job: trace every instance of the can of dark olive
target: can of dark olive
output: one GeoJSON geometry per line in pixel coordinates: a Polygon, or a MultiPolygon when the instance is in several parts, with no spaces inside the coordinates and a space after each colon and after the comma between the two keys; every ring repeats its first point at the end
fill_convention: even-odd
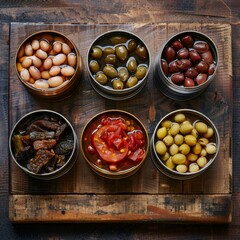
{"type": "Polygon", "coordinates": [[[195,31],[183,31],[173,36],[165,42],[155,59],[154,68],[154,79],[161,92],[168,97],[174,100],[188,100],[196,97],[206,90],[206,89],[215,77],[218,66],[218,51],[216,46],[212,39],[205,34],[195,31]],[[185,39],[187,37],[191,38],[192,43],[188,44],[185,39]],[[202,46],[206,46],[206,50],[202,50],[202,46]]]}
{"type": "Polygon", "coordinates": [[[35,178],[43,180],[49,180],[61,177],[71,169],[77,160],[79,152],[79,145],[77,136],[71,124],[64,116],[57,112],[49,110],[37,110],[27,114],[20,118],[11,131],[9,138],[9,148],[11,157],[15,164],[25,173],[35,178]]]}
{"type": "Polygon", "coordinates": [[[122,100],[131,98],[140,92],[147,82],[151,64],[151,58],[149,49],[142,39],[138,36],[130,32],[122,30],[112,30],[104,33],[97,37],[92,43],[89,48],[87,56],[87,67],[90,78],[90,83],[96,92],[106,98],[113,100],[122,100]]]}

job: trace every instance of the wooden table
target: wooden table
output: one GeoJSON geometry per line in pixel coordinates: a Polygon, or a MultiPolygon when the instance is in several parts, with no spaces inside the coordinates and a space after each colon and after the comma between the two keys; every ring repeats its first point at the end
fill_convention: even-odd
{"type": "Polygon", "coordinates": [[[127,1],[115,2],[109,7],[106,2],[84,1],[80,4],[74,1],[65,1],[56,9],[50,1],[45,8],[36,2],[37,10],[34,5],[22,6],[3,4],[0,15],[5,22],[1,23],[1,63],[0,67],[1,75],[1,144],[0,194],[1,204],[0,216],[4,220],[0,223],[2,239],[8,235],[12,237],[41,238],[118,238],[128,239],[135,238],[152,239],[169,235],[178,239],[182,237],[192,239],[194,234],[199,237],[238,237],[239,218],[239,190],[237,182],[239,177],[238,151],[238,83],[238,35],[238,9],[234,1],[227,4],[220,2],[175,3],[165,3],[137,1],[134,5],[127,1]],[[81,156],[72,170],[62,178],[51,182],[43,182],[31,178],[22,173],[12,162],[8,155],[8,133],[19,117],[32,110],[46,108],[61,112],[72,122],[78,136],[87,119],[100,111],[113,108],[122,109],[131,112],[141,119],[146,126],[150,136],[158,120],[169,111],[184,107],[196,109],[204,113],[212,119],[219,129],[222,145],[219,156],[211,169],[196,179],[189,181],[178,181],[170,179],[157,171],[149,157],[139,173],[125,180],[110,181],[97,176],[89,169],[81,156]],[[215,82],[199,97],[191,101],[183,102],[175,102],[165,97],[154,86],[153,69],[151,72],[147,86],[135,97],[130,101],[110,101],[101,97],[92,89],[85,68],[80,86],[70,99],[56,103],[40,101],[27,93],[17,80],[14,67],[14,58],[17,47],[26,36],[41,29],[53,29],[64,33],[75,42],[81,53],[86,67],[87,48],[95,37],[107,30],[119,28],[132,31],[142,37],[149,46],[153,60],[161,46],[167,38],[180,31],[190,29],[201,31],[210,36],[216,43],[219,49],[220,63],[215,82]],[[148,111],[152,104],[156,111],[155,120],[148,117],[148,111]],[[46,222],[61,222],[61,224],[46,224],[46,222]],[[15,20],[14,15],[26,17],[15,20]],[[11,225],[9,217],[12,222],[25,223],[11,225]],[[180,226],[169,223],[185,223],[180,226]],[[75,224],[80,222],[91,222],[87,224],[75,224]],[[142,106],[140,111],[135,105],[142,106]],[[40,10],[42,14],[35,18],[40,10]],[[190,226],[189,223],[198,223],[190,226]],[[220,227],[219,223],[226,224],[220,227]]]}

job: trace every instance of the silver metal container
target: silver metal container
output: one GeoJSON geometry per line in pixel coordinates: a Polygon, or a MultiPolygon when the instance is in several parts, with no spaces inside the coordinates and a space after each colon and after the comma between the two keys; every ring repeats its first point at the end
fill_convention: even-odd
{"type": "MultiPolygon", "coordinates": [[[[11,157],[17,166],[23,171],[27,174],[35,178],[43,180],[49,180],[61,177],[71,169],[76,161],[78,157],[79,151],[79,146],[78,139],[74,130],[72,126],[68,120],[64,116],[59,113],[49,110],[37,110],[27,114],[20,118],[13,128],[10,134],[9,139],[9,148],[11,157]],[[16,135],[24,135],[27,128],[31,124],[37,120],[44,118],[42,117],[52,118],[56,119],[62,123],[66,124],[67,131],[66,135],[68,136],[67,140],[71,140],[73,143],[73,147],[70,154],[66,155],[69,157],[65,161],[64,165],[50,172],[36,173],[30,170],[27,166],[30,159],[26,160],[24,156],[20,163],[17,159],[17,155],[19,144],[14,140],[16,135]]],[[[21,147],[27,147],[25,145],[21,147]]]]}
{"type": "Polygon", "coordinates": [[[132,175],[138,171],[143,165],[147,157],[149,149],[149,139],[147,131],[144,126],[138,118],[131,114],[125,111],[119,110],[110,110],[104,111],[98,114],[93,117],[88,121],[83,129],[82,133],[80,137],[80,143],[81,151],[85,159],[89,166],[94,172],[103,177],[111,179],[120,179],[128,177],[132,175]],[[124,159],[117,163],[117,164],[121,162],[125,161],[123,165],[117,170],[112,170],[107,167],[108,163],[104,161],[99,157],[95,153],[91,154],[88,153],[88,148],[91,141],[93,132],[96,132],[96,127],[100,125],[102,119],[108,117],[115,119],[119,117],[129,122],[134,122],[134,126],[139,130],[143,131],[143,136],[145,140],[144,148],[145,152],[144,158],[140,162],[136,161],[136,163],[132,162],[131,166],[127,166],[125,162],[129,160],[124,159]],[[102,161],[102,165],[101,167],[99,161],[102,161]]]}
{"type": "MultiPolygon", "coordinates": [[[[217,129],[213,122],[206,116],[203,114],[197,111],[189,109],[181,109],[171,112],[166,115],[158,122],[151,138],[150,145],[150,155],[153,162],[157,169],[167,176],[174,179],[181,180],[185,180],[194,178],[198,176],[204,172],[210,167],[217,157],[219,151],[220,145],[220,137],[217,129]],[[156,150],[156,143],[159,139],[158,140],[157,133],[158,129],[162,127],[162,123],[166,120],[169,120],[174,123],[174,116],[179,113],[183,113],[186,116],[187,120],[191,120],[192,122],[201,121],[207,124],[207,126],[212,128],[214,132],[214,134],[211,138],[211,139],[215,144],[216,148],[216,152],[213,154],[206,156],[207,160],[207,164],[206,165],[195,172],[179,172],[174,168],[175,169],[170,169],[170,168],[166,166],[166,160],[167,159],[163,160],[163,156],[158,154],[156,150]]],[[[194,162],[189,162],[192,163],[196,163],[196,161],[192,161],[194,162]]],[[[170,157],[172,157],[171,154],[170,157]]]]}
{"type": "Polygon", "coordinates": [[[74,42],[70,40],[67,36],[59,32],[51,30],[43,30],[30,35],[21,43],[17,51],[15,59],[15,65],[16,73],[20,81],[32,95],[42,98],[46,100],[61,100],[71,95],[79,84],[81,79],[80,79],[83,69],[83,63],[79,52],[74,42]],[[65,65],[70,65],[68,62],[68,56],[71,55],[70,59],[75,58],[75,65],[72,65],[75,71],[72,76],[63,76],[61,72],[56,75],[49,75],[48,73],[46,78],[41,72],[49,72],[50,68],[44,68],[44,61],[47,59],[44,57],[47,53],[47,58],[52,58],[60,53],[63,54],[63,53],[67,56],[66,60],[60,65],[61,70],[65,65]],[[32,66],[35,67],[35,71],[40,71],[42,77],[38,77],[34,80],[40,80],[43,82],[47,83],[50,77],[60,76],[64,78],[63,84],[55,87],[43,88],[36,87],[32,77],[30,73],[30,80],[27,81],[23,79],[22,70],[24,69],[30,72],[29,68],[32,66]],[[37,51],[41,50],[40,46],[35,46],[37,41],[39,42],[44,39],[50,46],[49,50],[46,50],[46,52],[41,52],[38,54],[43,54],[43,58],[37,58],[38,62],[34,62],[30,65],[23,64],[24,58],[36,60],[37,51]],[[53,49],[56,43],[60,45],[59,52],[55,52],[53,49]],[[30,54],[26,55],[24,50],[26,46],[30,46],[30,54]],[[66,48],[66,44],[70,48],[70,54],[66,48]],[[65,50],[63,50],[63,45],[64,43],[65,50]]]}
{"type": "MultiPolygon", "coordinates": [[[[130,32],[122,30],[116,30],[112,31],[109,31],[102,34],[95,39],[90,46],[88,51],[87,58],[87,67],[90,78],[90,82],[95,91],[104,97],[113,100],[123,100],[128,99],[134,96],[139,93],[146,84],[151,64],[151,59],[150,52],[147,46],[142,39],[138,36],[130,32]],[[124,82],[124,89],[113,89],[111,82],[114,80],[108,76],[108,83],[102,84],[95,79],[96,73],[91,70],[90,63],[93,60],[97,60],[100,66],[99,71],[97,72],[102,72],[105,65],[111,65],[116,69],[119,67],[126,67],[127,61],[130,57],[136,58],[137,64],[138,66],[143,65],[147,66],[147,70],[145,76],[137,81],[136,85],[130,87],[126,87],[126,82],[124,82]],[[113,64],[106,63],[104,59],[108,54],[103,50],[109,47],[114,48],[122,45],[126,47],[130,40],[133,40],[137,42],[137,46],[143,46],[146,51],[146,58],[144,59],[139,58],[137,54],[136,55],[136,50],[132,51],[128,51],[128,55],[127,59],[122,61],[116,57],[117,61],[113,64]],[[94,59],[91,54],[92,50],[95,46],[101,49],[103,53],[99,59],[94,59]],[[115,43],[110,40],[115,37],[126,39],[115,43]]],[[[135,76],[135,72],[129,72],[129,76],[135,76]]],[[[115,55],[115,51],[113,54],[115,55]]]]}
{"type": "Polygon", "coordinates": [[[155,59],[154,68],[154,77],[157,84],[161,92],[168,97],[174,100],[178,100],[182,101],[191,99],[196,97],[206,90],[206,89],[213,80],[216,74],[218,66],[218,51],[216,46],[212,39],[206,35],[202,33],[195,31],[183,31],[173,36],[169,39],[167,41],[162,47],[155,59]],[[204,41],[209,44],[209,47],[213,57],[215,65],[215,70],[213,74],[208,76],[207,80],[203,84],[190,87],[186,87],[177,85],[172,82],[169,77],[164,74],[161,62],[163,58],[163,53],[165,48],[171,45],[173,41],[181,39],[184,35],[189,35],[197,41],[204,41]]]}

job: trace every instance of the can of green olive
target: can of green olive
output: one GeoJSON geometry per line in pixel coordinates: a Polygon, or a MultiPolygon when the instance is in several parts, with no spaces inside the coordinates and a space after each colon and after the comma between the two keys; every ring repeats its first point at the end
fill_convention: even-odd
{"type": "Polygon", "coordinates": [[[205,115],[197,111],[189,109],[178,109],[166,115],[160,120],[156,126],[150,141],[150,156],[157,169],[168,177],[179,180],[186,180],[194,178],[206,171],[213,163],[216,159],[220,148],[220,137],[217,129],[213,122],[205,115]],[[202,128],[206,128],[204,132],[202,128]],[[178,119],[182,118],[182,120],[178,119]]]}
{"type": "Polygon", "coordinates": [[[138,36],[130,32],[122,30],[112,30],[104,33],[97,37],[92,43],[89,48],[87,56],[87,67],[90,78],[89,80],[94,90],[102,96],[112,100],[123,100],[131,98],[140,92],[146,84],[151,64],[151,58],[149,49],[142,39],[138,36]]]}
{"type": "Polygon", "coordinates": [[[206,89],[213,80],[216,74],[218,66],[218,51],[216,46],[212,39],[205,34],[195,31],[183,31],[171,37],[162,47],[155,59],[154,68],[154,79],[161,92],[168,97],[174,100],[189,100],[196,97],[206,90],[206,89]]]}
{"type": "Polygon", "coordinates": [[[147,158],[149,146],[149,140],[147,132],[140,120],[133,115],[125,111],[119,110],[107,110],[96,115],[88,121],[84,128],[80,137],[80,148],[87,163],[94,172],[103,177],[111,179],[120,179],[128,177],[139,171],[147,158]]]}
{"type": "Polygon", "coordinates": [[[27,114],[20,118],[11,131],[9,138],[9,148],[11,157],[15,164],[25,173],[32,177],[43,180],[49,180],[61,177],[71,169],[77,160],[79,152],[79,143],[75,132],[69,121],[62,115],[60,113],[49,110],[37,110],[27,114]]]}
{"type": "Polygon", "coordinates": [[[15,67],[17,75],[20,81],[32,95],[48,100],[61,100],[71,95],[79,84],[81,75],[83,70],[83,65],[81,56],[74,42],[65,35],[59,32],[51,30],[44,30],[32,34],[25,39],[20,45],[17,51],[15,59],[15,67]]]}

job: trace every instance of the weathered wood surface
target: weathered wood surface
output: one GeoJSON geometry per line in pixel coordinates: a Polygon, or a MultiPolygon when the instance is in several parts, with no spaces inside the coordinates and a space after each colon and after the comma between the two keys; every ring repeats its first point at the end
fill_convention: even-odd
{"type": "MultiPolygon", "coordinates": [[[[189,219],[195,211],[203,217],[195,220],[201,222],[214,222],[212,217],[219,219],[215,224],[224,220],[227,222],[231,221],[231,206],[230,202],[232,166],[231,152],[232,94],[231,40],[231,26],[227,24],[208,24],[204,23],[192,24],[165,23],[161,24],[97,25],[80,25],[76,24],[58,25],[52,25],[12,23],[10,35],[10,69],[14,69],[15,55],[19,44],[30,34],[40,30],[51,29],[65,33],[77,46],[86,67],[87,51],[92,41],[100,34],[113,29],[122,29],[131,31],[143,38],[150,50],[152,59],[151,71],[147,85],[138,95],[127,101],[111,101],[100,96],[92,89],[85,66],[80,86],[71,97],[59,102],[49,102],[37,99],[30,95],[20,83],[14,71],[10,71],[9,94],[9,104],[10,130],[19,118],[30,111],[45,108],[58,111],[68,118],[73,125],[79,137],[82,129],[88,120],[97,113],[107,109],[121,109],[130,112],[138,117],[146,127],[150,137],[158,121],[168,112],[181,108],[191,108],[199,111],[210,117],[219,130],[221,141],[221,148],[218,158],[211,168],[202,175],[192,180],[184,181],[179,181],[168,178],[157,170],[149,157],[141,170],[132,177],[122,180],[110,180],[97,176],[89,169],[81,154],[72,170],[63,177],[53,181],[41,181],[33,179],[22,172],[15,164],[11,161],[11,179],[10,192],[12,196],[10,210],[11,220],[20,222],[30,221],[29,216],[24,207],[20,206],[14,194],[23,194],[22,199],[26,193],[26,202],[36,201],[36,205],[40,204],[41,197],[28,199],[30,194],[77,194],[81,197],[88,194],[105,194],[106,198],[112,203],[113,194],[131,194],[131,201],[135,202],[139,209],[144,209],[143,214],[129,215],[129,209],[124,206],[128,203],[119,199],[119,210],[112,206],[112,211],[108,211],[107,219],[115,221],[114,211],[118,211],[123,217],[117,219],[130,221],[143,220],[151,220],[168,221],[165,215],[161,215],[161,210],[165,210],[169,207],[165,200],[161,205],[156,204],[156,209],[161,209],[152,219],[152,213],[147,211],[144,199],[149,198],[153,203],[157,199],[164,199],[165,194],[181,195],[180,200],[184,199],[189,202],[190,194],[195,194],[195,200],[201,202],[202,194],[209,195],[209,201],[211,214],[204,204],[196,204],[183,210],[182,221],[189,219]],[[165,97],[155,86],[153,72],[153,62],[161,46],[168,38],[176,33],[187,29],[198,30],[208,35],[215,41],[219,51],[219,66],[215,81],[202,95],[193,100],[184,102],[176,102],[165,97]],[[225,196],[228,207],[223,206],[221,211],[216,210],[220,207],[214,203],[218,195],[225,196]],[[155,121],[149,120],[149,113],[150,103],[154,105],[156,112],[155,121]]],[[[88,211],[89,206],[87,202],[82,204],[86,210],[86,214],[83,219],[78,219],[73,213],[71,221],[89,221],[93,218],[92,213],[98,211],[99,206],[95,204],[92,210],[88,211]]],[[[62,221],[56,216],[55,220],[48,212],[47,204],[45,209],[41,208],[42,215],[36,216],[35,220],[31,218],[32,221],[47,221],[46,215],[52,221],[62,221]]],[[[176,208],[175,222],[178,222],[182,207],[176,208]]],[[[106,219],[101,215],[95,215],[94,220],[104,221],[106,219]]],[[[70,201],[66,201],[66,206],[70,205],[73,212],[76,205],[70,201]]],[[[174,221],[174,214],[170,213],[169,220],[174,221]]],[[[181,206],[182,202],[174,203],[181,206]]],[[[30,208],[33,213],[36,208],[30,208]]],[[[224,201],[219,203],[225,205],[224,201]]]]}
{"type": "Polygon", "coordinates": [[[110,5],[109,1],[87,0],[78,1],[70,0],[66,0],[58,1],[57,8],[55,1],[48,0],[44,1],[0,1],[0,93],[1,101],[0,108],[1,112],[0,117],[1,124],[0,145],[0,237],[2,239],[142,239],[146,240],[159,239],[223,239],[239,239],[240,233],[240,166],[239,161],[240,152],[239,143],[240,127],[239,123],[240,115],[240,97],[239,93],[240,73],[239,59],[240,53],[240,29],[239,25],[240,7],[240,1],[232,0],[221,1],[217,0],[213,1],[206,0],[200,1],[174,1],[176,0],[164,1],[152,0],[146,1],[140,0],[132,1],[124,0],[120,2],[112,0],[110,5]],[[104,223],[90,224],[42,224],[22,224],[12,225],[9,220],[8,212],[9,194],[8,149],[6,138],[8,138],[8,84],[9,74],[8,70],[9,62],[10,22],[20,22],[71,23],[94,24],[105,23],[109,24],[128,23],[134,23],[138,22],[146,24],[169,22],[192,22],[199,23],[203,22],[212,23],[230,23],[232,27],[233,81],[233,139],[232,143],[233,153],[232,215],[232,223],[227,225],[203,224],[205,225],[179,224],[173,225],[162,222],[158,222],[118,223],[108,224],[104,223]]]}

